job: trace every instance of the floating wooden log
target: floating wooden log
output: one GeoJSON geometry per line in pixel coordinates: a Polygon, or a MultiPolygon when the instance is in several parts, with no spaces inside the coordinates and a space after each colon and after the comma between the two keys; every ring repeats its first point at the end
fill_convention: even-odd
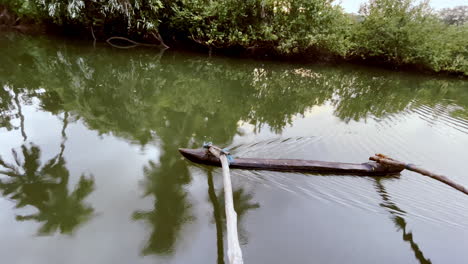
{"type": "MultiPolygon", "coordinates": [[[[402,171],[405,167],[389,165],[383,163],[373,162],[369,162],[358,164],[350,163],[330,162],[310,160],[288,159],[271,159],[249,158],[235,158],[229,163],[230,168],[257,170],[284,171],[293,172],[306,172],[328,174],[347,174],[371,176],[379,176],[397,174],[402,171]]],[[[203,164],[215,166],[221,166],[220,159],[213,155],[206,148],[196,149],[186,149],[182,148],[178,150],[184,157],[193,162],[203,164]]]]}

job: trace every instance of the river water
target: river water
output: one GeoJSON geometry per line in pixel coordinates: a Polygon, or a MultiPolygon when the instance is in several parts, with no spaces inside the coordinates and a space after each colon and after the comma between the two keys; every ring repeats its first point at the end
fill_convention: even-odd
{"type": "MultiPolygon", "coordinates": [[[[119,50],[99,44],[11,34],[3,34],[0,38],[0,180],[0,259],[2,263],[226,263],[226,236],[221,169],[193,164],[183,159],[177,151],[179,147],[199,147],[208,140],[222,147],[230,147],[234,156],[251,157],[310,159],[362,163],[375,153],[383,153],[445,175],[468,187],[468,82],[460,79],[419,75],[352,66],[303,65],[222,58],[150,49],[119,50]]],[[[235,206],[239,219],[239,232],[245,263],[466,263],[468,256],[468,197],[437,181],[406,171],[391,177],[367,177],[232,170],[235,206]]]]}

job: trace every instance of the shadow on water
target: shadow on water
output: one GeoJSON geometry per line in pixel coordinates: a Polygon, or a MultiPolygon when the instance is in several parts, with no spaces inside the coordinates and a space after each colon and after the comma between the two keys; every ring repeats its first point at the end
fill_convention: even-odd
{"type": "Polygon", "coordinates": [[[379,205],[383,208],[391,215],[391,218],[399,231],[400,229],[403,233],[403,240],[409,243],[414,254],[419,263],[424,264],[428,264],[432,263],[430,259],[426,258],[418,245],[414,240],[412,232],[407,232],[407,224],[403,216],[407,213],[399,208],[396,204],[391,201],[390,196],[387,192],[382,182],[383,178],[375,178],[375,186],[376,190],[382,199],[382,203],[379,205]]]}

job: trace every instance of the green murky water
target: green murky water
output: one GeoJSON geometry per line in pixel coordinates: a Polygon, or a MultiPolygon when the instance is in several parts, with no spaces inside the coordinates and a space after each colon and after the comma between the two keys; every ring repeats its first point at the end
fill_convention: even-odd
{"type": "MultiPolygon", "coordinates": [[[[195,165],[181,158],[178,147],[200,147],[205,140],[231,147],[234,155],[248,157],[294,158],[349,162],[365,162],[370,155],[381,152],[447,175],[461,184],[468,185],[468,81],[422,76],[347,66],[342,67],[298,65],[208,57],[167,51],[147,50],[117,50],[104,46],[8,34],[0,35],[0,152],[1,156],[0,213],[0,261],[4,263],[226,263],[226,247],[221,173],[219,169],[195,165]]],[[[381,178],[232,170],[234,199],[239,218],[239,231],[245,263],[465,263],[468,255],[468,197],[436,181],[405,171],[400,176],[381,178]]]]}

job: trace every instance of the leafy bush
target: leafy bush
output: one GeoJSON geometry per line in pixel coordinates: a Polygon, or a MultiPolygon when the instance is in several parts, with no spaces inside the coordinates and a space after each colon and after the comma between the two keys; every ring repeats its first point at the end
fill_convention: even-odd
{"type": "Polygon", "coordinates": [[[267,0],[234,0],[218,1],[196,0],[183,0],[178,4],[173,4],[174,15],[171,19],[171,26],[175,31],[182,32],[198,43],[212,47],[227,47],[240,46],[246,48],[254,48],[259,47],[272,49],[281,54],[298,54],[310,51],[319,51],[334,54],[344,55],[347,51],[346,34],[346,29],[349,24],[346,17],[338,7],[334,7],[331,0],[298,0],[294,1],[288,0],[279,1],[267,0]]]}
{"type": "Polygon", "coordinates": [[[122,34],[139,35],[158,31],[159,23],[160,11],[163,7],[161,0],[113,0],[103,1],[95,0],[91,1],[87,0],[2,0],[6,6],[20,17],[26,18],[35,17],[39,17],[43,22],[59,26],[63,28],[72,27],[83,31],[88,30],[93,26],[102,34],[107,35],[117,33],[122,34]]]}
{"type": "Polygon", "coordinates": [[[302,0],[298,1],[282,1],[283,7],[276,7],[277,11],[273,19],[273,29],[278,37],[277,47],[283,52],[289,53],[291,52],[300,53],[309,52],[311,49],[320,53],[329,53],[343,56],[348,52],[349,44],[349,26],[351,21],[342,11],[339,7],[333,6],[331,0],[302,0]]]}
{"type": "Polygon", "coordinates": [[[0,0],[0,11],[2,11],[0,17],[0,21],[5,18],[2,16],[6,16],[5,7],[9,8],[9,11],[21,19],[25,19],[30,21],[35,20],[39,21],[45,17],[41,14],[39,9],[37,8],[35,0],[25,0],[21,1],[15,0],[0,0]]]}
{"type": "Polygon", "coordinates": [[[463,72],[468,75],[468,34],[467,27],[457,27],[444,24],[438,19],[425,1],[415,5],[412,0],[372,0],[361,8],[360,13],[364,18],[362,22],[355,24],[353,38],[354,48],[351,54],[365,58],[376,59],[383,62],[398,66],[407,65],[413,65],[436,71],[444,71],[463,72]]]}

